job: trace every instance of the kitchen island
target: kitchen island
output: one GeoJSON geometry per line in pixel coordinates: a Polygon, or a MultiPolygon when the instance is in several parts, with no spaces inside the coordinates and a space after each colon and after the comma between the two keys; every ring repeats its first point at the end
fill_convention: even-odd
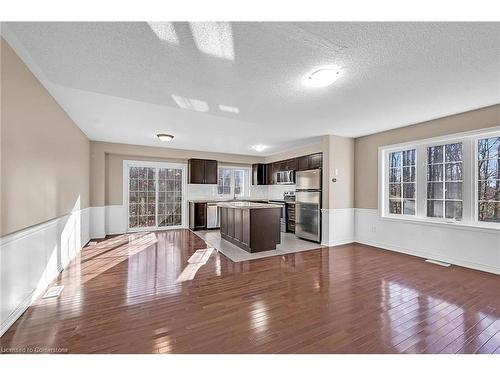
{"type": "Polygon", "coordinates": [[[281,240],[280,221],[281,206],[272,204],[248,202],[221,202],[216,205],[220,208],[220,230],[222,238],[249,252],[256,252],[274,250],[281,240]]]}

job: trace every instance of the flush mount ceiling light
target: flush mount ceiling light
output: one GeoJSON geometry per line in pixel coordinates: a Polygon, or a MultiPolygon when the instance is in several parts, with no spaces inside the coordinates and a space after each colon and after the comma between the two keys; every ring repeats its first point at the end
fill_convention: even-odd
{"type": "Polygon", "coordinates": [[[252,148],[253,149],[258,152],[260,152],[264,151],[267,147],[267,146],[260,144],[256,145],[253,145],[252,148]]]}
{"type": "Polygon", "coordinates": [[[165,134],[159,133],[161,134],[157,134],[157,138],[158,137],[160,141],[165,142],[169,142],[173,140],[174,136],[169,134],[165,134]]]}
{"type": "Polygon", "coordinates": [[[309,86],[318,88],[325,87],[330,85],[338,79],[341,74],[341,70],[335,66],[330,68],[325,68],[319,69],[306,76],[305,83],[309,86]]]}

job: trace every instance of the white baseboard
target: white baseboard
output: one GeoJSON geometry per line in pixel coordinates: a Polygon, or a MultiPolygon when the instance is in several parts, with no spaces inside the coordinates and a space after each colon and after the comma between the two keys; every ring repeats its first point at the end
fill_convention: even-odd
{"type": "Polygon", "coordinates": [[[401,222],[381,219],[377,210],[365,209],[355,209],[355,242],[407,254],[427,259],[427,258],[491,273],[500,274],[500,231],[486,231],[479,229],[475,230],[470,228],[463,230],[450,227],[434,226],[412,222],[401,222]]]}
{"type": "Polygon", "coordinates": [[[84,245],[90,240],[90,209],[82,209],[61,217],[0,238],[0,249],[1,299],[0,312],[0,337],[16,321],[35,299],[40,295],[79,252],[84,245]]]}
{"type": "Polygon", "coordinates": [[[322,209],[322,245],[329,246],[336,246],[351,243],[354,241],[354,208],[346,208],[344,209],[322,209]]]}

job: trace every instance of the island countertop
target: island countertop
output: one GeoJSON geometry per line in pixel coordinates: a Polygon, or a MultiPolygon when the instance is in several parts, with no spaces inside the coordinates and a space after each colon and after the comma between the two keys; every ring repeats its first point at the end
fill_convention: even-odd
{"type": "Polygon", "coordinates": [[[218,202],[217,205],[219,207],[229,208],[236,209],[263,209],[278,208],[282,209],[280,205],[264,203],[250,202],[218,202]]]}

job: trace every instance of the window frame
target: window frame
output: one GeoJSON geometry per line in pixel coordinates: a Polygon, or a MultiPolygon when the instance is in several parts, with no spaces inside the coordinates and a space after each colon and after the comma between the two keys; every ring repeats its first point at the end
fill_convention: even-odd
{"type": "Polygon", "coordinates": [[[472,178],[470,170],[471,164],[466,160],[475,154],[471,152],[471,146],[470,142],[459,139],[449,139],[451,140],[432,142],[422,145],[422,152],[424,153],[425,173],[425,201],[423,217],[427,219],[445,222],[462,222],[464,217],[470,215],[469,209],[470,205],[469,199],[465,199],[470,195],[470,186],[467,186],[466,180],[472,178]],[[446,145],[455,144],[460,142],[462,145],[462,200],[462,220],[457,220],[453,218],[446,218],[446,201],[459,201],[452,199],[446,199],[446,182],[458,182],[456,181],[446,181],[446,164],[452,164],[446,161],[446,145]],[[443,162],[437,164],[443,164],[443,198],[439,200],[443,201],[443,217],[433,217],[427,216],[428,202],[427,193],[428,179],[427,168],[429,164],[428,161],[428,147],[443,146],[443,162]]]}
{"type": "Polygon", "coordinates": [[[418,177],[419,172],[418,169],[418,155],[417,151],[415,147],[402,147],[394,149],[388,151],[385,156],[386,170],[386,175],[384,178],[386,182],[386,199],[384,200],[386,216],[396,218],[404,217],[408,217],[412,218],[417,217],[418,203],[419,194],[418,177]],[[403,168],[404,168],[403,161],[403,152],[412,150],[415,149],[415,182],[411,182],[415,184],[415,195],[413,200],[415,200],[415,214],[404,214],[404,206],[403,187],[404,183],[403,168]],[[401,214],[390,213],[390,194],[389,190],[390,184],[390,153],[401,152],[401,179],[400,183],[401,189],[401,214]]]}
{"type": "Polygon", "coordinates": [[[478,158],[479,152],[479,140],[487,138],[491,138],[500,137],[500,131],[497,132],[487,133],[484,135],[477,136],[474,143],[474,178],[475,176],[474,185],[474,205],[473,207],[474,217],[479,224],[486,227],[496,227],[500,228],[500,223],[489,222],[485,221],[479,221],[479,196],[478,192],[479,180],[479,162],[478,158]]]}
{"type": "Polygon", "coordinates": [[[145,161],[130,160],[123,160],[123,202],[125,217],[124,216],[125,225],[128,233],[149,231],[153,230],[156,231],[187,228],[188,226],[188,212],[187,189],[187,164],[178,163],[145,161]],[[130,188],[129,177],[130,167],[147,167],[156,168],[156,174],[155,178],[156,182],[156,187],[155,192],[156,196],[155,203],[156,207],[155,218],[155,226],[151,227],[130,227],[129,216],[129,210],[130,188]],[[182,182],[181,225],[169,226],[158,226],[158,192],[159,194],[158,183],[159,175],[158,170],[161,168],[182,169],[182,182]]]}
{"type": "Polygon", "coordinates": [[[431,138],[410,142],[379,147],[378,164],[378,185],[379,215],[381,219],[405,221],[414,221],[435,224],[469,226],[499,230],[500,223],[478,221],[478,183],[479,179],[478,172],[478,143],[480,139],[496,137],[500,137],[500,126],[495,127],[431,138]],[[427,217],[427,147],[443,146],[455,143],[462,143],[462,180],[462,221],[446,218],[427,217]],[[416,202],[415,215],[393,214],[389,213],[389,153],[408,150],[416,148],[416,192],[415,196],[416,202]]]}
{"type": "Polygon", "coordinates": [[[249,167],[240,166],[218,165],[218,171],[216,193],[217,197],[222,198],[233,198],[248,197],[250,194],[250,190],[251,168],[249,167]],[[231,171],[230,178],[230,194],[218,194],[219,182],[219,175],[221,169],[227,169],[231,171]],[[234,194],[235,186],[235,170],[244,170],[243,194],[237,195],[234,194]]]}

